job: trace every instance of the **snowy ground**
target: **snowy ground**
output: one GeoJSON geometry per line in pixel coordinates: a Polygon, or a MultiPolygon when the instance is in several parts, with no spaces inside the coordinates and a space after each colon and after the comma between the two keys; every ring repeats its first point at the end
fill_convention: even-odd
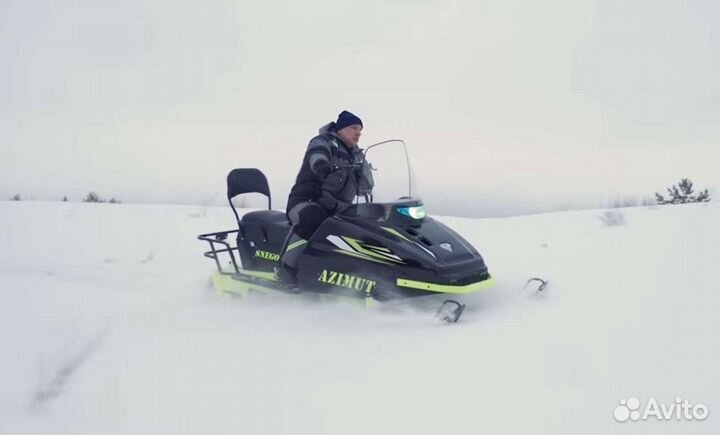
{"type": "Polygon", "coordinates": [[[302,300],[223,300],[213,297],[207,278],[214,265],[200,255],[205,246],[194,238],[198,233],[232,228],[235,221],[227,208],[24,202],[2,202],[0,208],[0,434],[251,433],[720,433],[720,364],[717,265],[720,242],[720,203],[624,209],[624,225],[604,225],[600,210],[481,220],[441,218],[471,241],[484,255],[498,285],[473,297],[461,323],[445,326],[420,313],[393,314],[365,312],[358,307],[334,304],[310,304],[302,300]],[[612,414],[620,400],[632,396],[672,404],[675,396],[708,406],[709,416],[703,421],[615,421],[612,414]],[[523,288],[526,279],[537,274],[552,281],[544,295],[523,288]]]}

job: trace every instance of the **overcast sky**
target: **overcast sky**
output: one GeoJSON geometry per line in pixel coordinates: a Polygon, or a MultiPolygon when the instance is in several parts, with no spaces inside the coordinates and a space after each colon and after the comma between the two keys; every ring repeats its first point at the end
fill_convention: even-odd
{"type": "Polygon", "coordinates": [[[720,195],[720,2],[711,0],[427,1],[216,1],[0,0],[0,196],[18,194],[35,199],[79,198],[91,190],[129,202],[221,203],[226,173],[233,167],[259,167],[269,176],[277,207],[283,207],[308,140],[344,108],[364,119],[363,145],[398,136],[408,143],[420,191],[431,211],[447,214],[486,216],[603,205],[617,196],[649,196],[685,176],[720,195]]]}

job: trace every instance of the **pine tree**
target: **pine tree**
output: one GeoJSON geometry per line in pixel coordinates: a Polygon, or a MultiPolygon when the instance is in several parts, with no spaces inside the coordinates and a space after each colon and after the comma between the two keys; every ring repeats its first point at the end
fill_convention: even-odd
{"type": "Polygon", "coordinates": [[[22,201],[22,199],[20,195],[21,194],[17,194],[10,198],[11,201],[22,201]]]}
{"type": "Polygon", "coordinates": [[[703,202],[709,202],[710,198],[708,188],[698,194],[694,195],[693,183],[690,179],[684,178],[676,185],[674,185],[666,189],[670,196],[668,200],[662,195],[656,192],[655,194],[658,204],[679,204],[703,202]]]}
{"type": "Polygon", "coordinates": [[[94,192],[90,192],[83,200],[83,202],[90,203],[101,203],[105,202],[105,200],[101,198],[98,194],[94,192]]]}

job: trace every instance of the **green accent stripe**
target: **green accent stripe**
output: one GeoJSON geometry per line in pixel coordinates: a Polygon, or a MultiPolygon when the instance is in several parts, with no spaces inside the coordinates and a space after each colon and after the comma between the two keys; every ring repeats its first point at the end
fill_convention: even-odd
{"type": "Polygon", "coordinates": [[[394,228],[386,227],[381,227],[381,228],[397,237],[409,242],[412,243],[412,241],[395,229],[394,228]]]}
{"type": "MultiPolygon", "coordinates": [[[[212,273],[211,278],[215,292],[218,296],[222,296],[228,293],[243,296],[245,296],[252,292],[258,292],[268,294],[277,294],[288,297],[287,293],[271,288],[265,287],[259,284],[253,284],[233,279],[234,274],[228,273],[223,273],[216,270],[212,273]]],[[[330,301],[345,300],[356,302],[361,302],[366,307],[373,302],[372,298],[362,297],[358,297],[357,293],[352,295],[336,294],[326,294],[310,292],[312,300],[330,301]]],[[[256,276],[261,277],[267,272],[242,271],[241,274],[256,276]]],[[[307,293],[303,293],[307,297],[307,293]]]]}
{"type": "Polygon", "coordinates": [[[243,286],[236,285],[233,281],[230,274],[226,274],[216,271],[212,274],[211,278],[215,292],[216,294],[221,295],[225,292],[229,292],[233,293],[244,294],[244,290],[243,286]]]}
{"type": "Polygon", "coordinates": [[[251,288],[249,284],[232,278],[233,274],[222,273],[215,271],[212,276],[213,287],[217,295],[222,295],[226,293],[230,293],[245,296],[251,288]]]}
{"type": "Polygon", "coordinates": [[[446,285],[403,279],[396,279],[396,286],[441,293],[464,294],[491,287],[494,283],[494,279],[491,275],[488,279],[462,286],[446,285]]]}
{"type": "Polygon", "coordinates": [[[383,260],[387,262],[392,262],[398,264],[404,264],[403,260],[398,260],[394,258],[383,255],[383,252],[388,253],[391,251],[387,248],[368,245],[364,246],[360,241],[352,238],[343,236],[342,239],[349,245],[357,252],[365,256],[371,257],[383,260]],[[377,252],[372,249],[374,249],[381,252],[377,252]]]}
{"type": "Polygon", "coordinates": [[[275,281],[274,272],[253,271],[249,270],[242,270],[241,273],[242,274],[254,277],[271,281],[275,281]]]}
{"type": "Polygon", "coordinates": [[[290,244],[286,250],[286,252],[291,250],[299,246],[303,245],[307,243],[307,240],[301,239],[303,240],[299,240],[291,244],[290,244]]]}
{"type": "Polygon", "coordinates": [[[383,264],[393,265],[397,264],[391,262],[382,260],[368,256],[365,255],[360,253],[347,251],[345,250],[340,249],[336,249],[333,251],[346,255],[351,256],[369,261],[375,262],[383,264]]]}

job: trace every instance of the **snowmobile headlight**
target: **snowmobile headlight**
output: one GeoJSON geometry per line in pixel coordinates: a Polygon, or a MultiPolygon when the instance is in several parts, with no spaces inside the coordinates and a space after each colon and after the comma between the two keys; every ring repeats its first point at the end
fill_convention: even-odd
{"type": "Polygon", "coordinates": [[[422,219],[426,217],[426,213],[424,207],[425,206],[416,206],[414,207],[398,207],[396,210],[401,214],[409,217],[415,219],[422,219]]]}

